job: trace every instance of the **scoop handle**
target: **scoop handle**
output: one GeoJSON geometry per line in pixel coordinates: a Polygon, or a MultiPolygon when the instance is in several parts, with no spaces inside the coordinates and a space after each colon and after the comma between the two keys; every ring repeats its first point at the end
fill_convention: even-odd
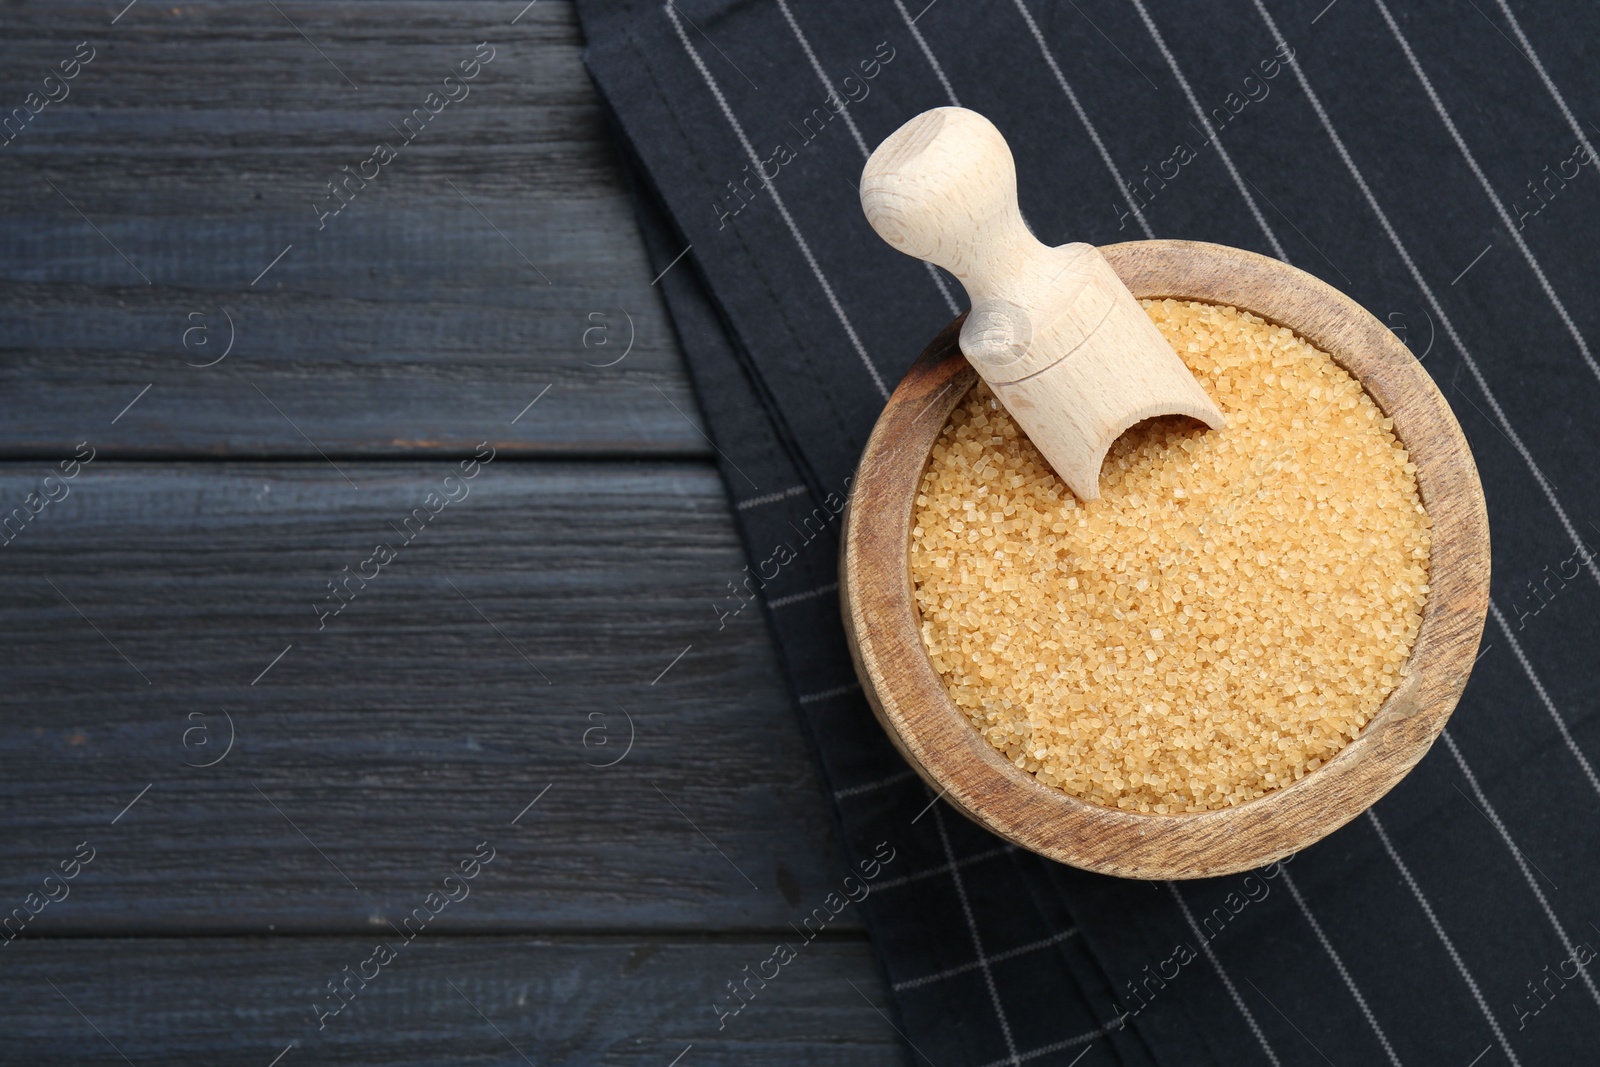
{"type": "Polygon", "coordinates": [[[973,306],[961,332],[961,349],[1062,480],[1084,501],[1099,498],[1099,468],[1114,439],[1135,423],[1159,414],[1186,414],[1219,429],[1226,424],[1220,412],[1099,252],[1085,243],[1046,247],[1030,232],[1019,210],[1014,159],[1004,137],[983,115],[948,106],[921,113],[888,137],[867,160],[860,186],[863,211],[876,232],[896,249],[949,270],[964,286],[973,306]]]}
{"type": "Polygon", "coordinates": [[[878,147],[865,164],[860,187],[862,207],[872,227],[890,244],[908,255],[935,263],[956,275],[976,301],[1030,258],[1047,249],[1028,231],[1018,204],[1015,165],[1009,146],[994,125],[977,113],[955,106],[926,111],[904,124],[878,147]]]}

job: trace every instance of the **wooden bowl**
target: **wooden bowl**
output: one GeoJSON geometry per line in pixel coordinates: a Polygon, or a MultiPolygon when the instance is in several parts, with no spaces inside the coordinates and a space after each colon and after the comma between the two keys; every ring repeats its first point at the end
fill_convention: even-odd
{"type": "Polygon", "coordinates": [[[913,505],[932,446],[955,407],[978,378],[957,347],[960,317],[939,334],[902,380],[880,417],[861,458],[844,522],[841,564],[842,612],[859,679],[882,725],[909,764],[956,808],[1003,838],[1057,861],[1100,873],[1146,879],[1213,877],[1255,868],[1297,851],[1344,825],[1390,790],[1423,756],[1446,724],[1474,664],[1487,610],[1490,562],[1486,508],[1475,464],[1452,410],[1418,360],[1382,323],[1344,294],[1305,272],[1252,252],[1198,242],[1156,240],[1119,244],[1100,249],[1136,297],[1201,301],[1232,306],[1294,331],[1352,373],[1389,418],[1414,463],[1421,498],[1433,523],[1428,597],[1405,677],[1360,735],[1326,763],[1289,786],[1231,808],[1197,813],[1143,814],[1093,804],[1042,784],[993,748],[954,704],[924,648],[908,563],[913,505]]]}

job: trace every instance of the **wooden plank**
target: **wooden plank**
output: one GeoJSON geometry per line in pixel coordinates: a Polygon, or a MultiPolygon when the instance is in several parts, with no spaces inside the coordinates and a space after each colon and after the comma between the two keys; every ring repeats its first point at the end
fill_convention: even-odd
{"type": "Polygon", "coordinates": [[[86,840],[98,853],[69,896],[38,915],[33,933],[366,931],[398,920],[480,840],[502,857],[451,920],[462,931],[785,929],[835,887],[843,871],[826,808],[758,611],[740,612],[722,630],[713,604],[744,565],[717,477],[707,464],[519,463],[502,455],[461,483],[445,463],[130,463],[96,459],[68,482],[43,482],[43,465],[0,465],[0,515],[42,487],[58,496],[0,547],[0,625],[9,638],[0,698],[0,794],[2,914],[86,840]],[[354,571],[376,576],[346,584],[348,604],[327,618],[328,581],[354,571]],[[367,563],[380,543],[397,552],[387,564],[367,563]]]}
{"type": "Polygon", "coordinates": [[[12,943],[0,971],[0,1023],[5,1033],[0,1063],[223,1065],[298,1067],[307,1064],[569,1063],[692,1067],[810,1064],[897,1065],[905,1062],[896,1033],[871,1004],[886,1007],[880,979],[864,940],[820,938],[804,946],[790,934],[796,957],[753,999],[720,1030],[712,1003],[726,982],[756,969],[772,955],[775,940],[421,938],[396,950],[392,963],[365,967],[370,983],[350,982],[346,1008],[320,1021],[316,1010],[338,1005],[325,985],[372,958],[377,938],[99,939],[12,943]]]}
{"type": "Polygon", "coordinates": [[[0,105],[16,107],[84,40],[95,50],[61,102],[47,105],[0,154],[0,428],[0,455],[53,456],[91,435],[106,456],[295,456],[423,453],[491,440],[510,454],[711,454],[689,417],[695,409],[605,132],[601,107],[580,61],[581,40],[570,4],[544,2],[516,17],[522,3],[396,3],[379,18],[357,2],[261,4],[136,5],[112,26],[103,2],[10,4],[0,45],[0,105]],[[396,129],[485,40],[494,51],[458,103],[448,104],[407,142],[396,129]],[[338,214],[326,184],[357,171],[338,214]],[[364,166],[380,141],[397,150],[392,162],[364,166]],[[548,386],[539,406],[516,418],[548,386]]]}

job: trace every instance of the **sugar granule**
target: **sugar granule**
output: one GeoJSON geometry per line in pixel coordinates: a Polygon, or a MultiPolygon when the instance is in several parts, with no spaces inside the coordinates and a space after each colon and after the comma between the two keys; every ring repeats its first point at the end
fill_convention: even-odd
{"type": "Polygon", "coordinates": [[[1143,422],[1117,440],[1101,469],[1101,500],[1084,505],[1066,488],[981,381],[958,406],[934,446],[916,498],[910,562],[925,646],[956,704],[989,742],[1041,782],[1095,803],[1143,812],[1192,812],[1233,806],[1294,782],[1327,761],[1359,734],[1403,676],[1427,593],[1431,524],[1418,495],[1414,466],[1381,410],[1345,370],[1292,332],[1230,307],[1170,300],[1142,301],[1146,311],[1229,420],[1221,432],[1175,416],[1143,422]]]}

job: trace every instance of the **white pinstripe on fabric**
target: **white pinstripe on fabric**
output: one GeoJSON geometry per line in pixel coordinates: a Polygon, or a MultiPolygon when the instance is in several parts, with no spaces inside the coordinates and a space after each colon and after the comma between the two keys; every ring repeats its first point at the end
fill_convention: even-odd
{"type": "Polygon", "coordinates": [[[949,863],[951,876],[969,932],[977,961],[982,972],[993,1007],[1000,1025],[1010,1058],[1003,1061],[1014,1065],[1021,1062],[1009,1022],[987,959],[985,955],[962,877],[944,823],[941,811],[936,803],[933,812],[938,833],[949,863]]]}
{"type": "MultiPolygon", "coordinates": [[[[1074,927],[1060,933],[1011,949],[989,955],[986,961],[993,963],[1011,959],[1058,944],[1069,939],[1077,934],[1078,928],[1074,927]]],[[[931,975],[895,982],[892,987],[896,992],[932,984],[977,969],[980,965],[980,961],[974,960],[931,975]]]]}
{"type": "MultiPolygon", "coordinates": [[[[814,73],[839,106],[839,115],[843,118],[864,160],[870,155],[870,150],[850,114],[846,100],[840,96],[823,69],[808,40],[791,11],[786,0],[778,0],[779,7],[789,27],[801,46],[814,73]]],[[[952,314],[959,314],[960,308],[938,270],[933,264],[925,262],[923,264],[952,314]]]]}
{"type": "MultiPolygon", "coordinates": [[[[1546,917],[1557,934],[1569,958],[1576,959],[1575,948],[1530,869],[1527,860],[1510,835],[1504,823],[1482,789],[1474,773],[1464,759],[1447,729],[1440,734],[1476,796],[1483,811],[1508,848],[1546,917]]],[[[1585,967],[1580,967],[1579,972],[1593,999],[1600,1007],[1600,990],[1585,967]]]]}
{"type": "Polygon", "coordinates": [[[905,23],[943,88],[952,106],[961,106],[946,73],[933,54],[911,16],[901,0],[894,0],[895,5],[905,23]]]}
{"type": "Polygon", "coordinates": [[[839,588],[839,582],[831,582],[813,589],[768,600],[766,605],[771,609],[776,609],[822,596],[839,588]]]}
{"type": "Polygon", "coordinates": [[[1383,846],[1421,907],[1426,917],[1469,989],[1473,998],[1491,1029],[1512,1067],[1520,1067],[1520,1063],[1499,1024],[1487,1004],[1477,983],[1468,970],[1454,944],[1448,936],[1415,879],[1393,846],[1374,810],[1369,808],[1365,814],[1376,832],[1383,846]]]}
{"type": "MultiPolygon", "coordinates": [[[[873,890],[881,890],[893,888],[932,877],[949,873],[953,868],[948,862],[937,867],[874,883],[873,890]]],[[[963,868],[982,862],[1015,850],[1016,846],[1008,844],[999,847],[970,854],[958,860],[955,866],[963,868]]]]}
{"type": "MultiPolygon", "coordinates": [[[[1296,58],[1291,55],[1288,64],[1339,155],[1411,276],[1449,336],[1490,406],[1503,433],[1524,460],[1595,581],[1600,584],[1600,571],[1550,484],[1534,460],[1530,451],[1512,426],[1479,367],[1391,223],[1334,127],[1320,99],[1312,88],[1296,58]]],[[[1285,39],[1261,0],[1251,0],[1280,48],[1286,47],[1285,39]]]]}
{"type": "Polygon", "coordinates": [[[1025,21],[1055,79],[1067,98],[1076,115],[1088,134],[1103,162],[1112,175],[1120,193],[1128,204],[1146,238],[1153,239],[1154,234],[1136,200],[1095,127],[1081,104],[1077,95],[1065,78],[1046,42],[1036,22],[1021,0],[1014,0],[1015,6],[1025,21]]]}
{"type": "Polygon", "coordinates": [[[833,795],[835,799],[843,799],[872,792],[906,780],[915,777],[915,772],[908,769],[898,773],[879,780],[841,789],[835,790],[833,795]]]}
{"type": "Polygon", "coordinates": [[[1526,242],[1500,196],[1494,190],[1418,60],[1413,50],[1383,0],[1373,0],[1444,125],[1532,271],[1546,296],[1577,345],[1583,359],[1596,378],[1600,381],[1600,366],[1595,360],[1584,337],[1526,242]]]}
{"type": "Polygon", "coordinates": [[[1506,0],[1495,0],[1522,46],[1523,53],[1538,74],[1545,87],[1552,97],[1572,130],[1593,161],[1596,174],[1600,177],[1600,160],[1582,127],[1567,104],[1565,99],[1546,71],[1543,64],[1506,0]]]}
{"type": "Polygon", "coordinates": [[[1402,1067],[1401,1061],[1358,987],[1318,921],[1310,909],[1287,869],[1280,866],[1280,876],[1307,921],[1333,963],[1364,1017],[1378,1039],[1393,1067],[1402,1067]]]}
{"type": "Polygon", "coordinates": [[[1222,982],[1227,992],[1261,1046],[1273,1067],[1282,1067],[1279,1060],[1252,1013],[1241,997],[1194,916],[1175,883],[1169,880],[1165,884],[1180,908],[1187,922],[1200,944],[1203,952],[1222,982]]]}
{"type": "MultiPolygon", "coordinates": [[[[1002,1067],[1007,1064],[1017,1064],[1094,1041],[1108,1031],[1101,1028],[1016,1055],[993,1061],[981,1067],[1002,1067]]],[[[1065,1067],[1073,1067],[1089,1050],[1085,1051],[1068,1063],[1065,1067]]]]}
{"type": "Polygon", "coordinates": [[[814,703],[843,695],[860,689],[859,682],[853,682],[821,691],[802,695],[798,698],[798,702],[803,705],[814,703]]]}
{"type": "Polygon", "coordinates": [[[881,375],[866,351],[853,325],[778,191],[763,171],[760,160],[737,117],[733,113],[724,95],[686,34],[671,0],[667,0],[662,9],[671,22],[683,47],[715,99],[724,117],[732,129],[786,225],[882,399],[888,400],[889,392],[881,375]]]}
{"type": "Polygon", "coordinates": [[[823,69],[809,41],[793,15],[786,0],[777,0],[778,6],[788,26],[800,45],[813,71],[823,86],[839,103],[839,112],[863,156],[867,156],[869,152],[865,141],[849,112],[848,103],[838,93],[823,69]]]}
{"type": "Polygon", "coordinates": [[[1276,257],[1285,262],[1289,262],[1287,255],[1250,192],[1220,138],[1220,134],[1213,129],[1190,84],[1141,0],[1130,0],[1179,84],[1184,94],[1215,147],[1236,187],[1271,246],[1276,257]]]}
{"type": "Polygon", "coordinates": [[[784,490],[766,494],[741,501],[735,505],[735,510],[745,510],[777,502],[804,494],[808,491],[804,485],[796,485],[784,490]]]}
{"type": "Polygon", "coordinates": [[[1535,672],[1530,661],[1512,632],[1498,606],[1491,599],[1489,607],[1492,614],[1547,711],[1551,716],[1566,746],[1578,762],[1593,789],[1600,796],[1600,781],[1588,759],[1575,742],[1564,719],[1559,713],[1545,687],[1535,672]]]}

